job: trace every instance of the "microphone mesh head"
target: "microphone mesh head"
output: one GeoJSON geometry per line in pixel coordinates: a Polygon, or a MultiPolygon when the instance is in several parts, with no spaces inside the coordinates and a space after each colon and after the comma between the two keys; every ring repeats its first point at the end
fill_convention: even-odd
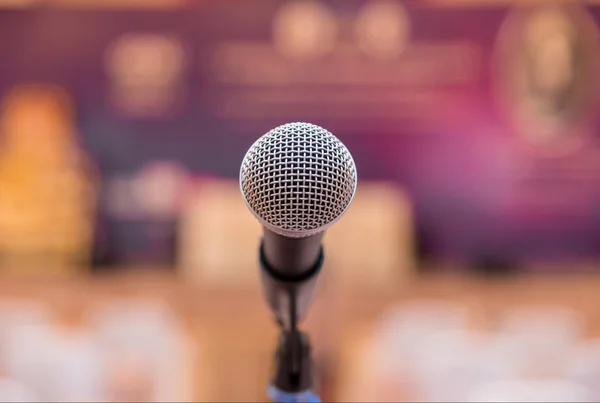
{"type": "Polygon", "coordinates": [[[357,183],[357,174],[355,165],[351,155],[343,143],[327,130],[312,124],[299,122],[286,124],[273,129],[258,139],[250,148],[244,158],[240,172],[240,185],[243,196],[251,211],[266,228],[283,236],[299,238],[316,234],[325,230],[340,218],[350,204],[355,192],[357,183]]]}

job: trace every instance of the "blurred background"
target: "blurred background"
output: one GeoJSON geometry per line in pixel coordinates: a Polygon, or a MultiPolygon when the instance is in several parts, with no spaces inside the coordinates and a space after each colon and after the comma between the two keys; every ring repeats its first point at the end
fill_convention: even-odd
{"type": "Polygon", "coordinates": [[[258,137],[280,124],[303,120],[326,127],[344,142],[354,156],[360,178],[356,198],[345,216],[325,236],[326,261],[317,298],[303,326],[312,335],[320,393],[325,401],[600,401],[600,276],[600,134],[599,130],[600,4],[592,1],[388,0],[0,0],[0,401],[113,401],[264,401],[278,333],[261,293],[256,253],[261,229],[241,199],[237,177],[244,153],[258,137]]]}

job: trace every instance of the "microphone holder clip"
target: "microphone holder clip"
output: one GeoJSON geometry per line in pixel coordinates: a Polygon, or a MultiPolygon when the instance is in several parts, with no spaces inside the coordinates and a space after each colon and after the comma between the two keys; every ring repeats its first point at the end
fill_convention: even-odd
{"type": "MultiPolygon", "coordinates": [[[[275,363],[274,374],[268,392],[272,401],[278,403],[297,403],[301,402],[314,403],[321,403],[319,396],[314,391],[313,365],[310,342],[307,334],[299,330],[294,319],[289,329],[286,329],[282,326],[277,350],[275,354],[275,363]]],[[[292,311],[294,304],[293,302],[290,307],[292,311]]]]}
{"type": "Polygon", "coordinates": [[[316,283],[316,279],[323,264],[323,251],[313,269],[297,278],[286,278],[281,276],[266,263],[261,246],[260,255],[260,261],[264,280],[276,282],[278,293],[267,296],[281,330],[277,347],[274,358],[274,368],[269,387],[269,394],[272,401],[280,403],[313,402],[320,402],[320,398],[314,393],[315,385],[313,371],[314,366],[312,358],[311,347],[308,335],[299,329],[298,324],[306,308],[306,298],[302,299],[298,296],[306,296],[306,287],[312,291],[316,283]]]}
{"type": "Polygon", "coordinates": [[[295,312],[295,297],[290,294],[290,325],[288,329],[281,326],[281,331],[279,339],[279,343],[275,355],[275,367],[273,379],[273,386],[279,390],[289,393],[300,393],[313,390],[314,386],[313,369],[313,365],[310,342],[307,334],[298,330],[295,312]]]}

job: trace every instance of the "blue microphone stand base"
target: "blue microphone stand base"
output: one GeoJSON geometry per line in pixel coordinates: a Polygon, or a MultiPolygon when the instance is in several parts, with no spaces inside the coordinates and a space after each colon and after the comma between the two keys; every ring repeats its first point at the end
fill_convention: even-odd
{"type": "Polygon", "coordinates": [[[277,389],[275,386],[270,386],[268,389],[268,395],[272,402],[279,403],[321,403],[320,397],[312,391],[298,392],[288,392],[277,389]]]}
{"type": "Polygon", "coordinates": [[[282,331],[278,347],[275,358],[275,367],[274,376],[268,390],[269,398],[276,403],[298,403],[302,402],[311,403],[321,401],[319,397],[314,391],[313,364],[311,354],[310,344],[307,335],[294,328],[290,331],[282,331]]]}

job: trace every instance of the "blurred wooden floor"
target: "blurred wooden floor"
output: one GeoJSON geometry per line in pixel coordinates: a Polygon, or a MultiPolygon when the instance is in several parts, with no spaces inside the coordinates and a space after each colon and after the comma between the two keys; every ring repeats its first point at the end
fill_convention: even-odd
{"type": "MultiPolygon", "coordinates": [[[[48,303],[68,322],[78,323],[87,306],[110,297],[153,297],[168,302],[179,315],[195,346],[194,401],[266,401],[265,390],[277,337],[277,330],[272,321],[259,289],[247,288],[227,289],[188,284],[158,270],[128,272],[123,274],[65,279],[4,278],[0,283],[0,297],[31,297],[48,303]]],[[[567,306],[580,312],[586,317],[590,336],[600,336],[600,275],[555,274],[551,275],[525,275],[508,278],[484,279],[458,274],[431,274],[408,279],[394,290],[385,291],[379,290],[335,289],[330,282],[323,285],[304,326],[310,333],[318,356],[328,360],[331,373],[326,377],[322,392],[324,400],[335,400],[344,386],[344,368],[355,345],[372,331],[381,313],[400,301],[416,298],[439,298],[460,301],[471,307],[483,324],[492,319],[504,309],[511,306],[534,305],[567,306]]]]}

